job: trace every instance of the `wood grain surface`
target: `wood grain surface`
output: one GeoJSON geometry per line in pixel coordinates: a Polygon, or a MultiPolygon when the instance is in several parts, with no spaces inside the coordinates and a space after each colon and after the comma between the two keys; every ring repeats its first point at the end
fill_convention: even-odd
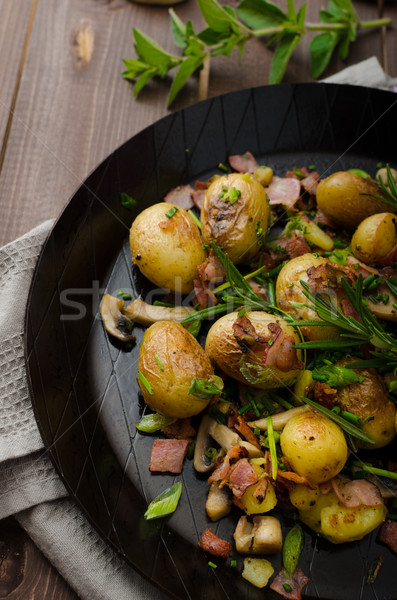
{"type": "MultiPolygon", "coordinates": [[[[3,0],[0,4],[0,226],[0,244],[7,243],[46,219],[56,217],[76,189],[94,167],[115,148],[143,128],[169,112],[165,105],[171,78],[154,82],[134,100],[131,84],[122,79],[122,58],[134,56],[132,34],[133,27],[141,29],[170,51],[176,51],[171,37],[167,7],[138,5],[126,0],[3,0]]],[[[76,600],[76,596],[14,520],[10,518],[0,522],[0,600],[76,600]]],[[[391,0],[358,0],[354,5],[362,18],[372,19],[381,14],[393,18],[394,26],[386,32],[361,33],[359,41],[352,45],[348,59],[344,62],[335,56],[324,76],[371,56],[376,56],[390,75],[397,76],[397,3],[391,0]]],[[[235,54],[230,58],[218,57],[212,61],[209,95],[268,83],[272,53],[261,40],[248,43],[240,66],[235,54]]],[[[286,72],[284,82],[311,81],[308,58],[309,39],[305,39],[295,52],[286,72]]],[[[187,0],[174,8],[183,21],[191,18],[198,30],[203,24],[195,0],[187,0]]],[[[193,79],[175,102],[172,111],[197,101],[197,79],[193,79]]],[[[308,0],[307,12],[308,20],[318,20],[318,10],[326,5],[326,1],[308,0]]],[[[287,0],[276,3],[284,8],[287,0]]],[[[229,5],[238,5],[237,0],[232,0],[229,5]]]]}

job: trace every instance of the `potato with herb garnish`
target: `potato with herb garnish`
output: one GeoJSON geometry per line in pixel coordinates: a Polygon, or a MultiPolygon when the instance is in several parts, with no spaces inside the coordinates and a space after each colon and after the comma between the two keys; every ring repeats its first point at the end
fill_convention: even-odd
{"type": "Polygon", "coordinates": [[[351,246],[353,254],[360,260],[366,264],[376,263],[387,255],[397,244],[397,216],[389,212],[383,212],[368,217],[359,224],[351,240],[351,246]]]}
{"type": "Polygon", "coordinates": [[[222,380],[214,375],[214,371],[209,358],[195,338],[181,324],[170,321],[160,321],[150,326],[145,332],[140,349],[138,364],[138,382],[145,401],[151,409],[163,415],[178,418],[186,418],[197,414],[206,408],[211,398],[217,393],[221,393],[223,386],[222,380]]]}
{"type": "Polygon", "coordinates": [[[270,213],[266,194],[262,185],[250,174],[239,174],[235,173],[220,177],[211,184],[205,194],[201,211],[202,236],[206,243],[214,242],[226,253],[234,264],[247,262],[255,256],[260,249],[260,245],[266,235],[270,213]]]}
{"type": "Polygon", "coordinates": [[[193,289],[194,281],[198,276],[197,268],[206,258],[206,254],[203,248],[203,242],[198,228],[190,215],[182,208],[166,202],[162,202],[153,205],[141,212],[133,222],[130,231],[130,245],[132,257],[132,261],[151,282],[160,287],[187,295],[193,289]]]}

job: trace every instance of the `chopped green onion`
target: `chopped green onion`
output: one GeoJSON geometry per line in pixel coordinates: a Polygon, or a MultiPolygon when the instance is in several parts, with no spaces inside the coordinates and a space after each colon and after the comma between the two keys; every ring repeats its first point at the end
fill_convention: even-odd
{"type": "Polygon", "coordinates": [[[124,291],[121,289],[120,289],[117,295],[119,297],[124,295],[124,291]]]}
{"type": "Polygon", "coordinates": [[[268,288],[269,304],[273,306],[276,306],[276,300],[274,282],[271,280],[269,280],[268,284],[268,288]]]}
{"type": "Polygon", "coordinates": [[[186,453],[187,458],[191,460],[192,459],[194,458],[195,449],[196,445],[196,441],[192,441],[189,445],[187,451],[187,455],[186,453]]]}
{"type": "Polygon", "coordinates": [[[123,294],[122,296],[123,300],[131,300],[132,298],[131,294],[123,294]]]}
{"type": "Polygon", "coordinates": [[[204,452],[205,456],[206,456],[210,459],[212,459],[217,455],[217,451],[216,448],[210,448],[204,452]]]}
{"type": "Polygon", "coordinates": [[[164,367],[157,353],[155,355],[155,359],[157,364],[162,372],[163,370],[164,372],[164,367]]]}
{"type": "Polygon", "coordinates": [[[278,465],[275,439],[273,426],[272,417],[268,415],[267,420],[267,429],[269,445],[270,454],[272,465],[272,476],[273,480],[276,480],[277,476],[278,465]]]}
{"type": "Polygon", "coordinates": [[[230,562],[230,566],[232,567],[236,567],[237,565],[237,561],[235,560],[231,560],[230,562]]]}
{"type": "Polygon", "coordinates": [[[284,585],[283,583],[283,587],[287,593],[288,593],[292,592],[292,588],[289,584],[285,583],[284,585]]]}
{"type": "Polygon", "coordinates": [[[247,411],[251,408],[251,404],[249,403],[246,404],[238,409],[238,414],[241,415],[247,411]]]}
{"type": "Polygon", "coordinates": [[[172,513],[176,510],[182,491],[182,483],[178,481],[155,498],[149,505],[144,515],[145,520],[149,520],[156,519],[172,513]]]}
{"type": "Polygon", "coordinates": [[[350,412],[342,410],[340,414],[341,417],[354,424],[359,425],[361,420],[360,417],[350,412]]]}
{"type": "Polygon", "coordinates": [[[227,173],[228,171],[228,167],[222,163],[219,163],[218,165],[218,169],[222,171],[227,173]]]}
{"type": "Polygon", "coordinates": [[[199,229],[201,230],[201,223],[197,216],[195,214],[190,208],[187,212],[191,217],[199,229]]]}
{"type": "Polygon", "coordinates": [[[255,427],[253,431],[256,436],[260,435],[261,431],[259,428],[255,427]]]}
{"type": "Polygon", "coordinates": [[[153,303],[154,306],[160,306],[164,307],[175,308],[175,304],[164,302],[159,300],[155,300],[153,303]]]}
{"type": "Polygon", "coordinates": [[[211,561],[208,562],[208,566],[210,566],[212,568],[216,569],[217,567],[217,565],[211,561]]]}
{"type": "Polygon", "coordinates": [[[126,193],[122,192],[120,195],[120,199],[122,206],[128,210],[132,210],[136,207],[137,201],[126,193]]]}
{"type": "Polygon", "coordinates": [[[178,210],[178,208],[177,206],[173,206],[167,213],[166,211],[166,215],[168,218],[172,218],[175,215],[178,210]]]}
{"type": "Polygon", "coordinates": [[[361,169],[349,169],[348,172],[358,175],[363,178],[371,178],[371,176],[365,171],[361,169]]]}
{"type": "Polygon", "coordinates": [[[206,380],[198,378],[193,378],[189,390],[189,394],[190,394],[203,399],[207,399],[212,396],[216,394],[220,394],[222,392],[224,385],[223,380],[218,376],[215,375],[206,381],[206,380]]]}
{"type": "Polygon", "coordinates": [[[142,372],[138,371],[138,377],[144,386],[151,395],[154,393],[152,386],[150,384],[147,379],[143,374],[142,372]]]}
{"type": "Polygon", "coordinates": [[[140,431],[147,433],[152,433],[157,431],[175,422],[177,420],[174,418],[165,416],[158,413],[154,413],[152,414],[144,415],[139,422],[135,424],[136,428],[140,431]]]}
{"type": "Polygon", "coordinates": [[[303,546],[304,537],[302,529],[300,525],[296,524],[286,535],[282,551],[283,565],[288,574],[292,575],[296,569],[303,546]]]}
{"type": "Polygon", "coordinates": [[[284,399],[276,393],[275,392],[271,392],[270,394],[272,399],[278,404],[282,407],[288,410],[293,408],[293,405],[286,400],[284,399]]]}

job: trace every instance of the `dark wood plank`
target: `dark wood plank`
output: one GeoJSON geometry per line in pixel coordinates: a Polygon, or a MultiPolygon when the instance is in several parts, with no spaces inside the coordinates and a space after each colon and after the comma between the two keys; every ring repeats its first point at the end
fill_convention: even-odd
{"type": "Polygon", "coordinates": [[[0,522],[0,599],[7,600],[79,600],[77,596],[40,552],[14,519],[10,518],[0,522]]]}
{"type": "Polygon", "coordinates": [[[384,53],[384,66],[387,73],[393,77],[397,77],[397,36],[396,32],[397,24],[397,3],[392,0],[379,0],[380,6],[380,13],[381,15],[392,19],[392,26],[383,32],[383,42],[385,50],[384,53]]]}

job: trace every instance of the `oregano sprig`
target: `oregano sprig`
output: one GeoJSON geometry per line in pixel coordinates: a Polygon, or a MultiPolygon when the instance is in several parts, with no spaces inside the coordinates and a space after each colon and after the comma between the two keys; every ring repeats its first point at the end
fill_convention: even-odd
{"type": "Polygon", "coordinates": [[[310,32],[318,32],[310,42],[310,64],[313,77],[318,78],[325,70],[335,50],[339,51],[341,58],[345,59],[348,55],[350,43],[356,40],[359,30],[390,25],[390,19],[378,19],[370,21],[361,21],[350,0],[330,0],[327,10],[320,10],[318,23],[306,22],[306,2],[297,11],[293,0],[288,0],[287,13],[268,0],[242,0],[236,10],[215,0],[196,0],[207,26],[200,33],[195,32],[193,24],[190,20],[185,24],[177,15],[174,10],[170,8],[171,29],[175,45],[182,50],[182,57],[168,52],[147,35],[137,29],[133,30],[137,59],[124,59],[125,70],[122,77],[135,81],[134,92],[135,97],[147,83],[155,76],[163,77],[173,69],[177,71],[172,83],[168,99],[169,106],[191,75],[200,70],[208,75],[210,69],[203,69],[211,57],[219,55],[229,56],[236,47],[241,58],[246,42],[254,38],[266,38],[268,44],[275,48],[269,83],[279,83],[282,79],[293,51],[306,34],[310,32]]]}

